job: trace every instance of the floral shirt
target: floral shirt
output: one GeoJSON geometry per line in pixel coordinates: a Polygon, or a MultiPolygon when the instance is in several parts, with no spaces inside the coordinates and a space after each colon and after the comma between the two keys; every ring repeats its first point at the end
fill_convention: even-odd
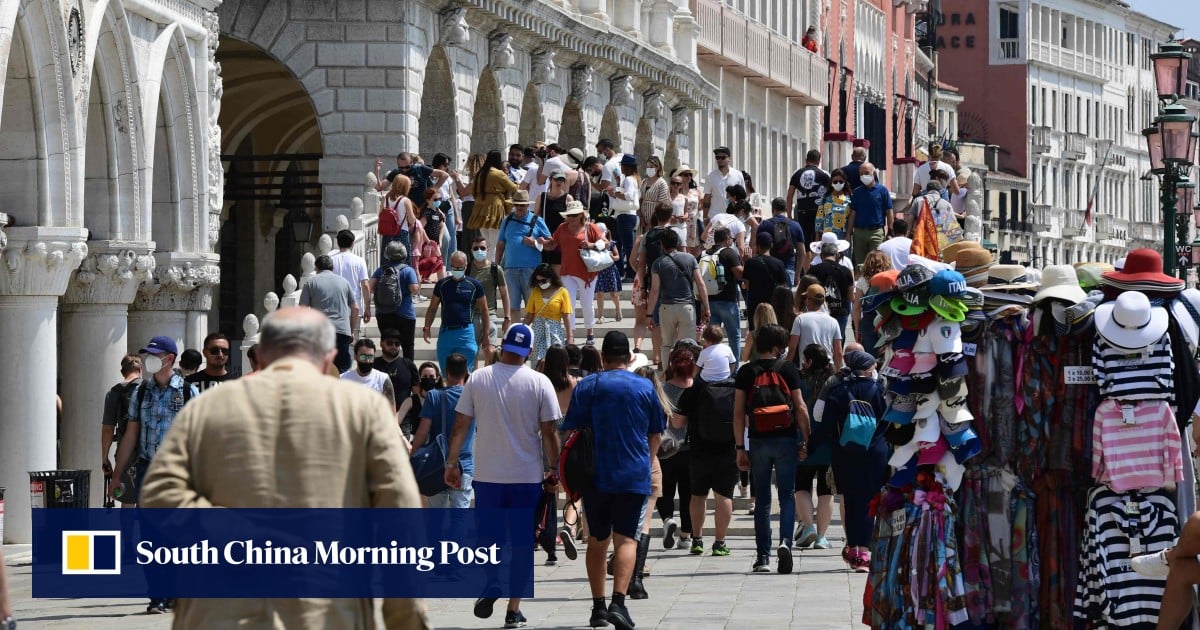
{"type": "Polygon", "coordinates": [[[819,240],[819,235],[826,232],[834,232],[839,239],[844,239],[846,234],[846,218],[851,206],[849,195],[835,193],[826,197],[822,204],[818,209],[815,221],[815,228],[816,234],[810,236],[815,240],[819,240]]]}

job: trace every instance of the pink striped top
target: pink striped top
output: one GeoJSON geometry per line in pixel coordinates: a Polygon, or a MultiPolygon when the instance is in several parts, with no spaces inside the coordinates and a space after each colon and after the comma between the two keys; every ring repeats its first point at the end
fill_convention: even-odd
{"type": "Polygon", "coordinates": [[[1176,483],[1183,480],[1183,473],[1181,440],[1173,414],[1167,402],[1160,400],[1138,401],[1132,410],[1133,420],[1132,424],[1126,424],[1121,404],[1113,400],[1105,400],[1097,407],[1093,430],[1093,452],[1092,475],[1099,482],[1104,483],[1117,492],[1156,488],[1174,489],[1176,483]]]}

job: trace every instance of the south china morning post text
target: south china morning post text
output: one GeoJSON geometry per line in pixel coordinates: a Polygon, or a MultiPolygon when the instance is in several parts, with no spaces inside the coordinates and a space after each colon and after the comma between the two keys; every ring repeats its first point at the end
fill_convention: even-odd
{"type": "Polygon", "coordinates": [[[533,514],[520,510],[380,509],[39,509],[34,511],[33,597],[146,597],[152,584],[157,597],[384,597],[477,598],[486,592],[499,597],[533,597],[533,514]]]}

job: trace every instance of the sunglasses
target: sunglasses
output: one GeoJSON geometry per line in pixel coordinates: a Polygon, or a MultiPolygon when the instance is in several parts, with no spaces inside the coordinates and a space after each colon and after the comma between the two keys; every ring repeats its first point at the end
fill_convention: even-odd
{"type": "Polygon", "coordinates": [[[230,349],[226,348],[218,347],[214,347],[207,350],[206,352],[211,355],[230,355],[230,349]]]}
{"type": "Polygon", "coordinates": [[[464,267],[451,266],[450,269],[452,271],[464,271],[467,269],[464,267]]]}
{"type": "Polygon", "coordinates": [[[473,246],[472,251],[487,251],[487,247],[480,246],[482,247],[474,247],[473,246]]]}
{"type": "Polygon", "coordinates": [[[672,181],[671,180],[670,185],[675,186],[683,185],[681,184],[684,182],[678,181],[672,181]]]}
{"type": "Polygon", "coordinates": [[[729,159],[729,156],[725,155],[720,155],[716,156],[717,161],[718,160],[725,160],[729,159]]]}
{"type": "Polygon", "coordinates": [[[376,357],[372,354],[359,354],[357,359],[361,362],[373,361],[376,357]]]}

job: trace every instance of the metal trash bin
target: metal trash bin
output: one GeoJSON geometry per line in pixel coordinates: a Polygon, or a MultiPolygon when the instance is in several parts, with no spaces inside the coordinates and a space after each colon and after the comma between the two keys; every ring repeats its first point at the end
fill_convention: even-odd
{"type": "Polygon", "coordinates": [[[56,470],[50,471],[30,472],[31,508],[89,508],[91,470],[56,470]]]}

